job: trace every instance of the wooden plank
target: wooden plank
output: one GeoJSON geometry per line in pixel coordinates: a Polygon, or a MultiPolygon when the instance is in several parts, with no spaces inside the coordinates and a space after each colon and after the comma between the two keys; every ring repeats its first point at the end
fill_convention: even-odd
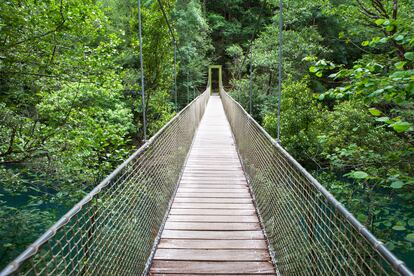
{"type": "Polygon", "coordinates": [[[237,174],[239,175],[231,174],[224,174],[222,175],[210,173],[209,174],[203,173],[197,173],[191,172],[187,173],[185,171],[182,178],[190,180],[193,179],[199,180],[197,179],[216,180],[227,180],[232,179],[230,180],[244,181],[246,180],[243,174],[237,174]]]}
{"type": "Polygon", "coordinates": [[[221,189],[217,189],[207,188],[200,189],[194,188],[196,189],[190,188],[179,188],[177,191],[177,193],[210,193],[235,194],[239,194],[246,195],[244,194],[250,195],[249,192],[250,191],[246,188],[230,189],[224,189],[226,188],[221,189]]]}
{"type": "Polygon", "coordinates": [[[197,198],[251,198],[251,195],[248,193],[202,193],[198,192],[190,193],[182,193],[178,192],[176,195],[176,197],[197,198]]]}
{"type": "Polygon", "coordinates": [[[172,260],[195,261],[270,261],[270,257],[267,250],[255,249],[257,250],[229,249],[166,249],[160,248],[155,252],[154,260],[172,260]]]}
{"type": "Polygon", "coordinates": [[[234,161],[230,161],[226,163],[222,162],[220,163],[216,163],[215,161],[214,165],[210,164],[205,164],[205,162],[197,162],[194,160],[189,159],[186,165],[185,170],[195,170],[212,171],[217,172],[215,171],[228,170],[236,170],[241,171],[242,169],[240,162],[234,161]]]}
{"type": "MultiPolygon", "coordinates": [[[[207,161],[206,159],[191,157],[193,156],[189,156],[187,163],[190,167],[198,168],[209,166],[213,167],[211,164],[206,162],[207,161]]],[[[214,162],[214,165],[219,166],[225,167],[234,166],[232,165],[240,166],[241,162],[237,159],[226,159],[220,158],[218,161],[217,159],[209,162],[214,162]]]]}
{"type": "Polygon", "coordinates": [[[191,172],[184,172],[182,178],[186,180],[191,180],[195,178],[198,180],[205,180],[212,181],[216,180],[227,181],[245,181],[246,183],[245,177],[243,174],[239,173],[211,173],[191,172]]]}
{"type": "MultiPolygon", "coordinates": [[[[227,172],[231,173],[238,172],[242,172],[242,168],[239,163],[239,165],[234,164],[230,165],[223,165],[214,167],[210,166],[195,166],[196,162],[194,162],[188,161],[186,166],[185,169],[186,172],[193,172],[218,173],[227,172]]],[[[197,163],[202,163],[200,162],[199,162],[197,163]]]]}
{"type": "Polygon", "coordinates": [[[254,205],[250,203],[251,204],[245,203],[240,204],[234,203],[235,204],[219,203],[173,203],[172,208],[175,209],[243,209],[254,210],[254,205]]]}
{"type": "Polygon", "coordinates": [[[179,222],[167,221],[165,225],[165,229],[172,230],[187,230],[210,231],[236,231],[257,230],[261,230],[259,223],[254,223],[222,222],[179,222]]]}
{"type": "Polygon", "coordinates": [[[184,171],[184,175],[193,176],[191,175],[202,176],[220,177],[222,176],[233,177],[237,177],[242,178],[245,176],[244,175],[241,169],[233,170],[226,169],[224,170],[217,171],[210,170],[212,171],[206,170],[201,170],[189,169],[185,169],[184,171]]]}
{"type": "Polygon", "coordinates": [[[166,261],[154,260],[151,270],[151,273],[185,273],[193,275],[214,274],[242,274],[257,275],[274,274],[275,272],[273,266],[270,262],[212,262],[190,261],[166,261]]]}
{"type": "Polygon", "coordinates": [[[195,177],[198,179],[203,180],[203,179],[210,180],[237,180],[245,180],[244,175],[241,173],[215,173],[211,173],[191,172],[184,172],[183,174],[183,178],[188,179],[195,177]]]}
{"type": "Polygon", "coordinates": [[[175,198],[173,203],[215,203],[240,204],[244,203],[246,204],[250,204],[253,202],[252,199],[248,198],[175,198]]]}
{"type": "Polygon", "coordinates": [[[213,163],[218,160],[235,161],[235,162],[239,160],[238,156],[234,154],[224,154],[226,153],[220,154],[215,154],[198,152],[199,153],[193,153],[190,155],[190,159],[191,158],[202,160],[205,160],[209,162],[210,164],[213,163]]]}
{"type": "Polygon", "coordinates": [[[215,179],[205,178],[199,177],[201,178],[195,179],[182,178],[180,182],[180,185],[221,185],[225,186],[227,185],[231,185],[235,186],[240,185],[248,186],[248,185],[247,181],[243,180],[227,179],[215,179]]]}
{"type": "Polygon", "coordinates": [[[217,215],[172,215],[170,214],[168,218],[169,223],[170,222],[175,222],[173,221],[180,222],[178,221],[187,222],[241,222],[239,223],[245,222],[249,222],[258,223],[259,221],[257,217],[258,216],[253,215],[247,216],[227,216],[221,215],[223,216],[217,215]]]}
{"type": "Polygon", "coordinates": [[[248,187],[248,186],[247,182],[243,181],[238,182],[236,181],[226,182],[228,181],[205,181],[201,180],[197,181],[189,181],[185,180],[180,182],[180,187],[191,186],[200,186],[207,187],[211,186],[212,188],[217,187],[231,187],[229,188],[236,187],[248,187]]]}
{"type": "Polygon", "coordinates": [[[191,188],[212,189],[240,189],[249,190],[249,186],[245,183],[229,182],[231,183],[215,182],[184,182],[179,185],[179,188],[191,188]]]}
{"type": "Polygon", "coordinates": [[[230,177],[225,177],[227,178],[222,177],[202,176],[187,176],[186,175],[182,176],[182,182],[187,182],[192,181],[192,182],[196,181],[205,182],[212,182],[231,183],[238,183],[242,182],[243,183],[247,183],[245,179],[243,178],[235,178],[234,176],[230,177]]]}
{"type": "MultiPolygon", "coordinates": [[[[222,152],[212,151],[215,150],[223,150],[223,153],[230,154],[235,154],[234,147],[230,146],[232,139],[227,139],[231,137],[223,137],[223,135],[221,135],[220,140],[219,140],[215,143],[211,143],[207,144],[199,143],[194,144],[192,149],[192,153],[199,153],[197,152],[206,153],[206,151],[209,155],[216,155],[221,153],[222,152]],[[225,145],[224,143],[216,143],[219,142],[226,142],[226,140],[229,145],[225,145]],[[211,146],[214,145],[214,147],[211,146]]],[[[211,135],[211,133],[207,134],[207,135],[200,132],[197,138],[202,138],[201,140],[206,138],[206,136],[211,135]],[[200,137],[200,136],[204,136],[204,137],[200,137]]],[[[222,131],[228,132],[227,128],[222,131]]],[[[212,131],[214,130],[210,129],[208,130],[212,131]]]]}
{"type": "Polygon", "coordinates": [[[227,172],[231,173],[238,172],[243,172],[241,165],[236,163],[236,161],[234,161],[230,164],[224,164],[217,166],[213,166],[209,161],[208,163],[200,161],[196,162],[189,160],[188,159],[187,164],[188,166],[185,167],[185,171],[205,172],[208,173],[218,173],[227,172]]]}
{"type": "Polygon", "coordinates": [[[183,175],[188,176],[195,176],[208,177],[206,176],[213,177],[219,177],[223,176],[230,177],[244,178],[245,176],[241,170],[242,169],[234,170],[227,170],[229,169],[219,171],[215,171],[211,170],[212,171],[206,170],[201,170],[185,169],[183,175]]]}
{"type": "Polygon", "coordinates": [[[263,232],[259,230],[247,231],[197,231],[175,230],[171,230],[165,229],[162,234],[161,238],[168,239],[204,239],[209,240],[213,239],[222,240],[264,240],[263,232]]]}
{"type": "MultiPolygon", "coordinates": [[[[194,157],[203,157],[207,158],[222,157],[214,160],[220,160],[238,157],[234,150],[230,151],[232,148],[230,147],[226,149],[219,149],[215,150],[220,152],[216,153],[218,152],[212,152],[212,150],[203,150],[192,147],[191,156],[194,157]]],[[[217,142],[222,144],[222,141],[217,142]]],[[[193,145],[197,146],[196,143],[193,145]]]]}
{"type": "Polygon", "coordinates": [[[152,276],[192,276],[196,275],[209,276],[215,276],[220,275],[224,276],[225,275],[238,276],[255,275],[276,275],[274,274],[226,274],[204,274],[206,273],[199,274],[195,273],[191,274],[181,273],[178,274],[174,273],[151,273],[150,271],[149,275],[152,276]]]}
{"type": "Polygon", "coordinates": [[[186,193],[197,192],[216,193],[240,193],[249,192],[249,190],[247,186],[240,186],[235,188],[229,187],[227,187],[223,185],[218,188],[206,186],[206,185],[196,188],[191,188],[183,187],[180,185],[178,189],[178,192],[182,192],[186,193]]]}
{"type": "Polygon", "coordinates": [[[236,175],[234,174],[228,174],[224,175],[214,174],[196,173],[192,172],[187,173],[185,171],[182,177],[183,180],[193,180],[200,181],[198,180],[211,181],[233,181],[238,182],[242,181],[246,182],[246,178],[241,174],[236,175]]]}
{"type": "MultiPolygon", "coordinates": [[[[192,148],[191,153],[191,155],[198,155],[196,154],[204,155],[208,157],[215,156],[227,156],[229,155],[238,157],[237,156],[237,155],[234,147],[229,146],[225,147],[224,146],[217,148],[213,149],[213,148],[202,147],[201,148],[200,143],[195,143],[192,148]]],[[[222,140],[217,141],[221,143],[225,142],[223,140],[222,140]]],[[[198,141],[202,142],[201,139],[198,141]]],[[[228,140],[229,142],[232,140],[228,140]]]]}
{"type": "Polygon", "coordinates": [[[240,181],[233,180],[229,183],[228,181],[221,180],[217,180],[199,179],[189,179],[191,180],[185,179],[181,179],[180,184],[214,184],[233,185],[247,185],[247,181],[245,180],[238,180],[240,181]]]}
{"type": "Polygon", "coordinates": [[[170,212],[171,215],[219,215],[227,216],[229,215],[234,216],[238,216],[255,215],[256,214],[255,210],[241,209],[171,209],[170,212]]]}
{"type": "Polygon", "coordinates": [[[244,189],[248,189],[248,188],[247,184],[240,184],[236,185],[232,184],[211,184],[207,183],[201,184],[185,184],[181,183],[180,186],[180,188],[186,188],[209,189],[236,189],[240,188],[244,189]]]}
{"type": "Polygon", "coordinates": [[[158,248],[171,249],[258,249],[267,250],[267,245],[265,240],[190,240],[168,239],[161,239],[158,248]]]}
{"type": "Polygon", "coordinates": [[[188,161],[191,162],[195,162],[200,165],[203,164],[207,165],[216,164],[222,164],[235,163],[240,164],[240,160],[235,156],[230,157],[218,156],[200,156],[190,155],[188,161]]]}

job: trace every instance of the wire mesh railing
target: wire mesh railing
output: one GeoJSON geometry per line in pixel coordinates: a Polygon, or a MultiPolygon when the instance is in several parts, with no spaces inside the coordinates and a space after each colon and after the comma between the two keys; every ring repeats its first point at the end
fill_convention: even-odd
{"type": "Polygon", "coordinates": [[[137,275],[145,273],[148,268],[158,235],[162,227],[184,163],[196,129],[203,115],[210,94],[207,90],[179,113],[156,134],[87,195],[42,236],[2,271],[0,275],[137,275]]]}
{"type": "Polygon", "coordinates": [[[254,196],[259,214],[269,242],[269,246],[274,257],[275,265],[281,275],[413,275],[404,263],[400,261],[360,223],[316,180],[271,137],[244,109],[222,89],[221,94],[225,111],[233,132],[241,159],[254,196]]]}

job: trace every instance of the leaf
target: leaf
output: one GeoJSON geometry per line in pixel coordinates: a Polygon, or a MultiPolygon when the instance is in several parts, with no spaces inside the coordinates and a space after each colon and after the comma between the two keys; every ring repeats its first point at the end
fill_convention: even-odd
{"type": "Polygon", "coordinates": [[[404,39],[404,36],[400,34],[401,35],[398,35],[395,39],[396,41],[400,41],[404,39]]]}
{"type": "Polygon", "coordinates": [[[382,89],[379,89],[375,91],[370,94],[369,93],[369,97],[374,97],[379,95],[383,93],[384,91],[384,89],[380,88],[382,89]]]}
{"type": "Polygon", "coordinates": [[[411,234],[407,234],[405,237],[405,239],[409,241],[414,243],[414,233],[409,233],[411,234]]]}
{"type": "Polygon", "coordinates": [[[310,72],[313,73],[317,72],[318,70],[318,68],[314,66],[311,66],[309,69],[310,72]]]}
{"type": "Polygon", "coordinates": [[[407,62],[403,61],[399,61],[401,62],[398,62],[394,64],[397,69],[403,69],[405,65],[407,62]]]}
{"type": "Polygon", "coordinates": [[[359,214],[358,213],[357,218],[360,222],[365,222],[367,220],[367,216],[363,214],[359,214]]]}
{"type": "Polygon", "coordinates": [[[395,244],[392,242],[388,241],[386,245],[387,248],[392,251],[395,249],[395,244]]]}
{"type": "Polygon", "coordinates": [[[410,226],[414,226],[414,218],[412,218],[408,220],[408,225],[410,226]]]}
{"type": "Polygon", "coordinates": [[[400,181],[395,181],[391,183],[390,187],[394,189],[399,189],[403,187],[404,186],[404,182],[400,181]]]}
{"type": "Polygon", "coordinates": [[[376,21],[375,19],[375,24],[378,25],[382,25],[384,23],[385,19],[377,19],[376,21]]]}
{"type": "Polygon", "coordinates": [[[386,123],[391,122],[390,118],[388,117],[381,117],[374,120],[377,120],[375,121],[382,122],[388,122],[386,123]]]}
{"type": "Polygon", "coordinates": [[[409,122],[399,121],[397,122],[396,122],[390,125],[396,132],[401,133],[407,131],[411,126],[411,124],[409,122]]]}
{"type": "Polygon", "coordinates": [[[395,27],[393,25],[389,25],[386,27],[386,31],[390,32],[394,30],[395,27]]]}
{"type": "Polygon", "coordinates": [[[317,71],[319,72],[316,72],[316,76],[318,77],[322,77],[322,75],[323,75],[321,71],[317,71]]]}
{"type": "Polygon", "coordinates": [[[341,71],[339,71],[339,72],[331,74],[327,77],[335,79],[341,74],[341,71]]]}
{"type": "Polygon", "coordinates": [[[389,227],[391,227],[391,222],[387,221],[385,221],[384,223],[383,221],[384,226],[389,227]]]}
{"type": "Polygon", "coordinates": [[[369,41],[364,41],[360,44],[363,46],[368,46],[369,45],[369,41]]]}
{"type": "Polygon", "coordinates": [[[382,112],[375,108],[369,108],[369,112],[374,116],[379,116],[383,113],[382,112]]]}
{"type": "Polygon", "coordinates": [[[405,58],[411,61],[414,61],[414,52],[406,52],[404,55],[405,58]]]}
{"type": "Polygon", "coordinates": [[[306,57],[301,60],[303,61],[316,61],[317,57],[313,56],[306,56],[306,57]]]}
{"type": "Polygon", "coordinates": [[[384,44],[388,42],[389,38],[388,37],[384,37],[380,39],[379,43],[380,43],[384,44]]]}
{"type": "Polygon", "coordinates": [[[350,178],[359,179],[364,179],[368,177],[369,176],[366,172],[362,171],[354,171],[348,174],[348,176],[352,177],[350,178]]]}
{"type": "Polygon", "coordinates": [[[400,225],[396,225],[392,227],[392,229],[398,231],[402,231],[406,230],[405,226],[400,225]]]}
{"type": "Polygon", "coordinates": [[[323,60],[319,60],[317,63],[318,66],[319,64],[324,66],[328,65],[327,64],[326,60],[322,59],[323,60]]]}

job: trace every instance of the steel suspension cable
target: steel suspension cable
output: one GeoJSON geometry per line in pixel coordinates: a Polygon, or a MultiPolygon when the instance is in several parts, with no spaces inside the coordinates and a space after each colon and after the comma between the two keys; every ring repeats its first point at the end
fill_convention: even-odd
{"type": "Polygon", "coordinates": [[[141,9],[141,0],[138,0],[138,15],[139,37],[140,57],[140,61],[141,81],[141,93],[142,99],[143,119],[143,123],[144,141],[148,140],[147,139],[147,130],[146,113],[145,92],[144,68],[143,63],[143,59],[142,38],[142,30],[141,9]]]}
{"type": "Polygon", "coordinates": [[[177,88],[177,54],[177,46],[175,40],[174,42],[174,93],[175,105],[176,113],[178,110],[178,105],[177,88]]]}
{"type": "Polygon", "coordinates": [[[186,88],[187,92],[187,105],[189,102],[190,95],[189,89],[190,91],[189,78],[189,72],[188,69],[186,73],[187,77],[187,86],[186,84],[187,88],[186,86],[187,90],[186,88]]]}
{"type": "Polygon", "coordinates": [[[283,32],[282,34],[283,28],[283,0],[280,0],[279,5],[279,49],[278,70],[279,70],[278,77],[278,97],[277,118],[277,142],[280,143],[280,129],[281,105],[281,101],[282,71],[283,70],[282,65],[283,59],[282,55],[283,37],[283,32]]]}
{"type": "Polygon", "coordinates": [[[249,93],[249,112],[251,116],[252,114],[252,84],[253,70],[252,63],[253,51],[251,46],[250,51],[250,76],[249,93]]]}
{"type": "Polygon", "coordinates": [[[176,84],[177,76],[176,64],[177,48],[177,42],[173,31],[167,16],[163,5],[161,1],[162,0],[157,0],[158,3],[162,12],[164,18],[166,22],[168,29],[173,41],[174,47],[174,93],[175,107],[176,111],[178,110],[177,91],[177,82],[176,84]]]}

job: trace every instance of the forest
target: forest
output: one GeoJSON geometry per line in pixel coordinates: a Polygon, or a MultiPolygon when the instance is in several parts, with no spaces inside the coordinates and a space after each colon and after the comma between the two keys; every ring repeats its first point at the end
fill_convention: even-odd
{"type": "Polygon", "coordinates": [[[222,64],[225,89],[275,138],[277,134],[277,117],[278,63],[283,60],[281,112],[281,144],[376,236],[394,253],[414,270],[414,0],[283,0],[283,44],[279,45],[279,1],[273,0],[142,0],[142,44],[144,61],[146,104],[141,106],[141,74],[139,54],[138,17],[137,0],[7,0],[0,3],[0,269],[11,261],[144,142],[142,113],[146,113],[148,124],[148,137],[152,136],[180,110],[206,89],[208,65],[222,64]],[[177,51],[177,87],[174,87],[174,44],[169,26],[175,36],[177,51]],[[249,100],[250,79],[253,96],[249,100]],[[278,54],[281,46],[283,59],[278,54]]]}

